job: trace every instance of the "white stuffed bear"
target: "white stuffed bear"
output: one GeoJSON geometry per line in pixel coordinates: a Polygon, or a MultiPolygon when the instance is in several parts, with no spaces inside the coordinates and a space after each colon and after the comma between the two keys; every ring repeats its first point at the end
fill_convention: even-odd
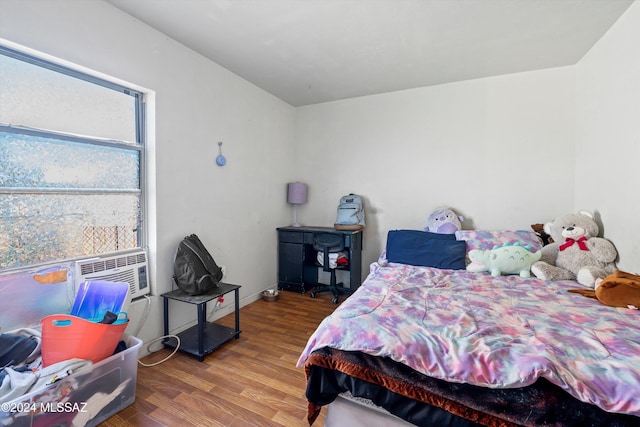
{"type": "Polygon", "coordinates": [[[550,223],[545,224],[544,231],[552,237],[554,242],[542,248],[542,258],[531,266],[531,271],[537,277],[544,280],[575,280],[583,286],[593,289],[597,278],[603,279],[617,270],[615,263],[618,254],[614,246],[609,240],[598,237],[599,228],[591,213],[587,211],[563,215],[550,223]]]}

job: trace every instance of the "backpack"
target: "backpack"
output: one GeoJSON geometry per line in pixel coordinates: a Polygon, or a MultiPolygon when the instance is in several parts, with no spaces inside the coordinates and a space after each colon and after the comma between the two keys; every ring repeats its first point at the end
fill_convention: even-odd
{"type": "Polygon", "coordinates": [[[337,217],[334,226],[336,229],[351,230],[364,228],[365,223],[365,215],[361,196],[351,193],[351,194],[341,197],[337,210],[337,217]]]}
{"type": "Polygon", "coordinates": [[[173,279],[178,287],[188,294],[193,296],[207,293],[216,288],[223,275],[222,271],[199,239],[197,235],[193,234],[187,236],[179,243],[174,260],[174,270],[173,279]]]}

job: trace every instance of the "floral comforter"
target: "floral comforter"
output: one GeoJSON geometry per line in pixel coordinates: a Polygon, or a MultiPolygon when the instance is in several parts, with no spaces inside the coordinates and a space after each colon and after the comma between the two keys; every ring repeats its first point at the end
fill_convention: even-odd
{"type": "Polygon", "coordinates": [[[486,273],[473,273],[462,270],[443,270],[390,263],[386,268],[374,263],[369,276],[360,288],[319,325],[298,360],[300,367],[314,350],[324,347],[388,357],[426,375],[452,382],[465,383],[492,388],[515,388],[532,384],[540,377],[544,377],[580,400],[598,406],[606,411],[624,413],[640,416],[640,311],[605,306],[597,301],[566,291],[580,286],[571,281],[549,282],[512,276],[493,277],[486,273]]]}

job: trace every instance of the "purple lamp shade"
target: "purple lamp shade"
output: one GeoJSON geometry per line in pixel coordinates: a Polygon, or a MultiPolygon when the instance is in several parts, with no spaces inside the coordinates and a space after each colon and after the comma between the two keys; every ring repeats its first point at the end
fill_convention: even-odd
{"type": "Polygon", "coordinates": [[[306,184],[299,182],[292,183],[288,183],[287,202],[294,205],[295,220],[292,226],[296,227],[300,227],[301,225],[298,220],[298,211],[299,205],[303,204],[307,202],[307,190],[308,188],[306,184]]]}
{"type": "Polygon", "coordinates": [[[293,204],[302,204],[306,203],[307,199],[307,185],[300,182],[288,183],[288,189],[287,202],[293,204]]]}

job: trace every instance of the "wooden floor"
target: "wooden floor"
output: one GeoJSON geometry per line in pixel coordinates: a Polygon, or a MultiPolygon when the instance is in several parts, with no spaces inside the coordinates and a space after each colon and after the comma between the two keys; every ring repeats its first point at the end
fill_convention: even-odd
{"type": "MultiPolygon", "coordinates": [[[[145,426],[153,427],[166,426],[236,426],[307,426],[304,370],[294,366],[309,337],[321,320],[336,308],[329,293],[319,294],[314,300],[307,294],[283,291],[276,302],[257,301],[240,309],[240,338],[227,343],[199,362],[197,358],[179,352],[167,361],[154,367],[138,367],[136,399],[132,405],[102,423],[100,427],[145,426]]],[[[146,364],[160,360],[169,354],[169,350],[161,350],[142,359],[146,364]]],[[[233,327],[234,319],[232,314],[218,320],[220,324],[233,327]]],[[[324,425],[325,409],[313,427],[324,425]]]]}

